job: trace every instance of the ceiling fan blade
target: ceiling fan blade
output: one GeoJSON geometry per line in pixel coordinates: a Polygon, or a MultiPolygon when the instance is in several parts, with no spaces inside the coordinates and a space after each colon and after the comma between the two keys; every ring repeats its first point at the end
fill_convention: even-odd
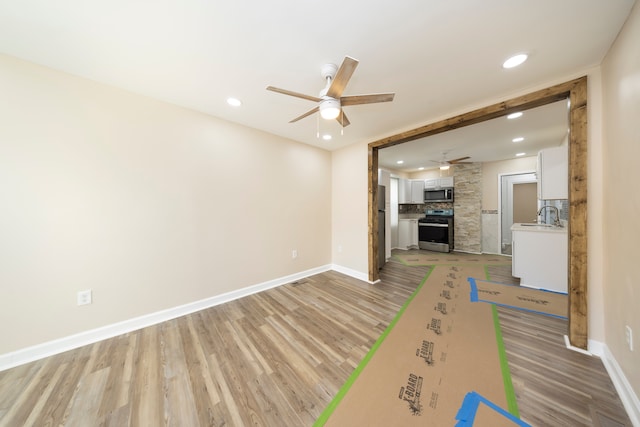
{"type": "Polygon", "coordinates": [[[342,126],[343,127],[350,125],[350,121],[349,120],[344,112],[344,108],[343,110],[342,108],[340,114],[336,119],[342,126]]]}
{"type": "Polygon", "coordinates": [[[332,98],[340,98],[347,84],[356,68],[358,64],[358,61],[350,57],[346,56],[344,60],[331,83],[326,95],[332,98]]]}
{"type": "MultiPolygon", "coordinates": [[[[448,163],[453,164],[459,163],[462,162],[462,161],[470,158],[469,156],[465,156],[467,157],[463,157],[456,159],[455,159],[448,161],[448,163]]],[[[467,163],[471,163],[469,162],[464,162],[467,163]]]]}
{"type": "Polygon", "coordinates": [[[291,120],[289,123],[293,123],[298,121],[314,113],[319,111],[319,107],[317,106],[307,112],[291,120]]]}
{"type": "Polygon", "coordinates": [[[388,102],[393,101],[395,93],[387,93],[385,94],[374,94],[364,95],[346,96],[340,98],[341,105],[345,106],[354,105],[375,103],[388,102]]]}
{"type": "Polygon", "coordinates": [[[268,86],[266,89],[270,91],[271,91],[283,94],[300,98],[316,102],[320,102],[321,100],[320,98],[313,96],[303,94],[287,90],[278,88],[272,86],[268,86]]]}

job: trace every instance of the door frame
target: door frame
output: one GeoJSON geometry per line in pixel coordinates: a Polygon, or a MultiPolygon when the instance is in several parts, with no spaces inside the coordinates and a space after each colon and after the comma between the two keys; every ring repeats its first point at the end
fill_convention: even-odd
{"type": "MultiPolygon", "coordinates": [[[[531,174],[535,175],[536,171],[526,171],[522,172],[516,172],[502,173],[498,174],[498,245],[500,249],[500,254],[503,255],[502,251],[503,223],[503,216],[504,212],[502,208],[503,204],[503,193],[504,189],[503,185],[503,181],[505,177],[512,176],[531,175],[531,174]]],[[[532,183],[537,181],[534,179],[532,180],[527,180],[521,183],[532,183]]],[[[513,188],[513,183],[511,183],[511,184],[513,188]]],[[[512,202],[513,205],[513,199],[512,202]]]]}
{"type": "Polygon", "coordinates": [[[377,192],[378,150],[455,129],[503,116],[513,112],[525,110],[567,99],[570,101],[569,112],[569,191],[568,264],[569,324],[568,337],[571,345],[586,350],[588,346],[588,297],[587,250],[587,85],[587,75],[579,78],[547,88],[481,108],[372,142],[368,146],[368,251],[369,281],[374,282],[379,280],[378,266],[376,257],[378,245],[376,233],[377,227],[377,192]]]}

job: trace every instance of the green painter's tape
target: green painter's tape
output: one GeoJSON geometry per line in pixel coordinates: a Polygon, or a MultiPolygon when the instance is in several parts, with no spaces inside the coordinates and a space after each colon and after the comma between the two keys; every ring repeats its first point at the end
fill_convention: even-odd
{"type": "Polygon", "coordinates": [[[340,389],[335,397],[325,409],[314,424],[314,427],[319,427],[324,425],[347,393],[360,374],[364,369],[378,349],[394,327],[408,306],[421,289],[433,270],[433,267],[426,275],[418,287],[414,292],[407,300],[383,333],[378,339],[373,346],[340,389]]]}
{"type": "Polygon", "coordinates": [[[492,308],[494,323],[496,337],[502,374],[509,413],[519,418],[519,412],[516,399],[506,355],[496,305],[492,304],[492,308]]]}
{"type": "MultiPolygon", "coordinates": [[[[494,325],[498,349],[501,368],[507,401],[509,413],[519,418],[519,411],[508,364],[507,358],[500,326],[499,317],[497,311],[496,304],[491,304],[493,313],[494,325]]],[[[488,265],[485,265],[485,273],[487,282],[491,280],[488,265]]]]}
{"type": "MultiPolygon", "coordinates": [[[[429,276],[433,270],[432,268],[414,292],[407,300],[389,325],[341,388],[313,425],[313,427],[323,427],[356,380],[367,365],[377,350],[389,334],[414,298],[422,288],[429,276]]],[[[519,413],[516,400],[503,342],[496,306],[492,304],[493,317],[500,362],[503,379],[508,406],[509,413],[519,418],[519,413]]],[[[487,281],[489,278],[488,270],[486,271],[487,281]]]]}

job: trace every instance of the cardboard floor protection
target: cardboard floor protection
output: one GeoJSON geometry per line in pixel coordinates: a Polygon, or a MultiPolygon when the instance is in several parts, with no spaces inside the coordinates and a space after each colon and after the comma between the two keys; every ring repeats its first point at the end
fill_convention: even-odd
{"type": "Polygon", "coordinates": [[[472,293],[471,298],[477,301],[483,301],[534,312],[538,312],[556,317],[567,318],[568,314],[568,295],[559,293],[486,281],[481,279],[469,278],[469,281],[472,293]]]}
{"type": "Polygon", "coordinates": [[[455,252],[449,253],[430,252],[426,251],[423,253],[396,253],[393,257],[399,260],[404,264],[408,266],[443,265],[462,265],[469,264],[496,265],[511,264],[511,258],[499,255],[479,255],[455,252]]]}
{"type": "MultiPolygon", "coordinates": [[[[348,381],[318,420],[315,426],[452,426],[456,424],[456,416],[468,392],[476,392],[499,407],[517,414],[508,368],[504,379],[501,361],[501,339],[494,307],[490,304],[471,303],[468,277],[483,275],[484,265],[463,266],[447,265],[435,267],[348,381]]],[[[514,426],[512,422],[499,414],[485,413],[486,425],[497,426],[514,426]]]]}

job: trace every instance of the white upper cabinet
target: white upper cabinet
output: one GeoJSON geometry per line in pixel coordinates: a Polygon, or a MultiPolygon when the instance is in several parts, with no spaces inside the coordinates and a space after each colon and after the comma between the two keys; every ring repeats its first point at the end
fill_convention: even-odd
{"type": "Polygon", "coordinates": [[[538,194],[538,199],[545,200],[551,200],[568,199],[568,148],[566,145],[559,147],[541,150],[538,154],[537,165],[537,174],[538,182],[537,186],[538,194]]]}
{"type": "Polygon", "coordinates": [[[420,204],[424,203],[424,189],[425,189],[423,180],[411,180],[411,203],[416,203],[420,204]]]}
{"type": "Polygon", "coordinates": [[[404,204],[411,203],[411,185],[409,180],[400,178],[398,180],[398,204],[404,204]]]}
{"type": "Polygon", "coordinates": [[[439,178],[433,179],[429,179],[425,180],[425,189],[436,189],[450,187],[454,187],[454,180],[453,176],[449,177],[439,178]]]}

